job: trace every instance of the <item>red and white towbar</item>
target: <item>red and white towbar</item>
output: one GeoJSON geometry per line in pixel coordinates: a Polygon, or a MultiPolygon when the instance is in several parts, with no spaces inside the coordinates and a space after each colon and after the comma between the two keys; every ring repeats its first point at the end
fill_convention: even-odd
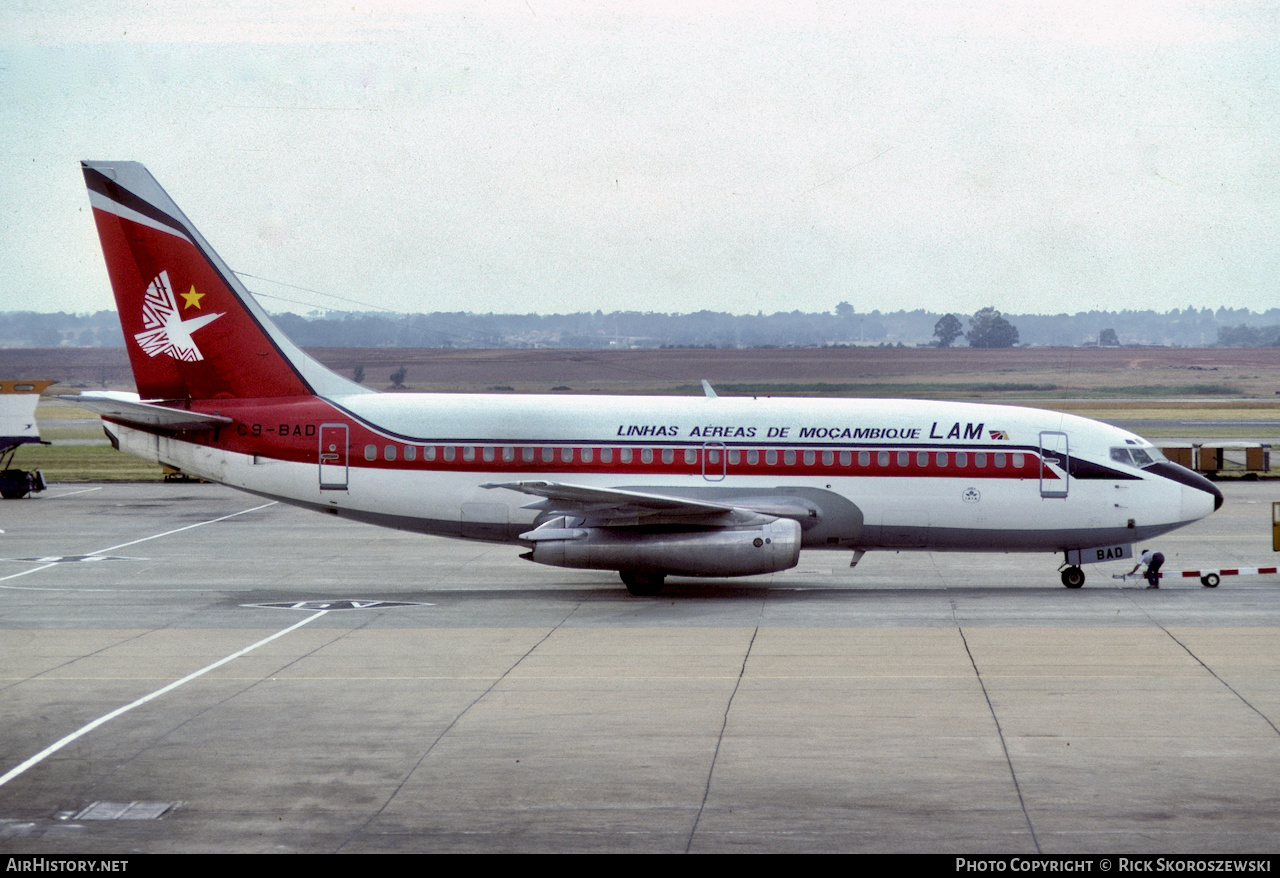
{"type": "MultiPolygon", "coordinates": [[[[1202,585],[1209,588],[1217,587],[1222,576],[1239,576],[1276,574],[1280,571],[1279,567],[1247,567],[1245,568],[1223,568],[1215,570],[1200,570],[1162,571],[1159,577],[1199,578],[1202,585]]],[[[1113,579],[1125,581],[1130,580],[1145,580],[1145,574],[1129,574],[1113,575],[1113,579]]]]}

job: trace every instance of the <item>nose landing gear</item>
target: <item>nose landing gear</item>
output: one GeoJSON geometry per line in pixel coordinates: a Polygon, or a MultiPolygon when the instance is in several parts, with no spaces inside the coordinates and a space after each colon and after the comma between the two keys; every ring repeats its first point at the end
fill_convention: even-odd
{"type": "Polygon", "coordinates": [[[1069,566],[1061,571],[1061,581],[1064,586],[1071,589],[1078,589],[1082,587],[1085,581],[1085,575],[1083,570],[1077,566],[1069,566]]]}

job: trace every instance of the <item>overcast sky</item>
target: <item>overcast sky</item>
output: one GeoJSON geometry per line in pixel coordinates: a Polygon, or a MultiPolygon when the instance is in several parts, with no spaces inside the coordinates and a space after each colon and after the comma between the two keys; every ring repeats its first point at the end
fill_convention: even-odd
{"type": "Polygon", "coordinates": [[[143,161],[232,267],[277,310],[390,308],[405,311],[825,311],[846,299],[860,311],[921,308],[966,314],[988,304],[1013,313],[1225,305],[1262,310],[1280,303],[1280,4],[1223,2],[689,3],[411,2],[226,0],[174,16],[169,3],[5,0],[0,12],[0,310],[89,311],[114,307],[78,165],[81,158],[143,161]]]}

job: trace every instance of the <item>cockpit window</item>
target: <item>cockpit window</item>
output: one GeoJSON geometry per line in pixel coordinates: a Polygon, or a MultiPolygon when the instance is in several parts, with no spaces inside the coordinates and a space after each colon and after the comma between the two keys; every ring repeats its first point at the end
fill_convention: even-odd
{"type": "Polygon", "coordinates": [[[1111,447],[1110,452],[1111,461],[1140,468],[1144,468],[1152,465],[1158,461],[1164,459],[1163,455],[1153,446],[1143,447],[1111,447]]]}
{"type": "Polygon", "coordinates": [[[1140,467],[1145,467],[1149,466],[1155,462],[1149,454],[1144,449],[1138,448],[1134,448],[1129,450],[1133,458],[1134,465],[1140,467]]]}

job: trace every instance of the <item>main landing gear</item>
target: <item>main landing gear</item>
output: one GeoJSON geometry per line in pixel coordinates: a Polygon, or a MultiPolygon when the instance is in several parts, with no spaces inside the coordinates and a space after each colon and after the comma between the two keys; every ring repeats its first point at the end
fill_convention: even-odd
{"type": "Polygon", "coordinates": [[[1083,570],[1078,566],[1068,566],[1061,571],[1061,581],[1064,586],[1071,589],[1078,589],[1082,587],[1085,581],[1085,575],[1083,570]]]}
{"type": "Polygon", "coordinates": [[[652,596],[661,592],[665,579],[665,574],[660,572],[632,570],[620,570],[619,574],[627,589],[632,595],[641,596],[652,596]]]}

